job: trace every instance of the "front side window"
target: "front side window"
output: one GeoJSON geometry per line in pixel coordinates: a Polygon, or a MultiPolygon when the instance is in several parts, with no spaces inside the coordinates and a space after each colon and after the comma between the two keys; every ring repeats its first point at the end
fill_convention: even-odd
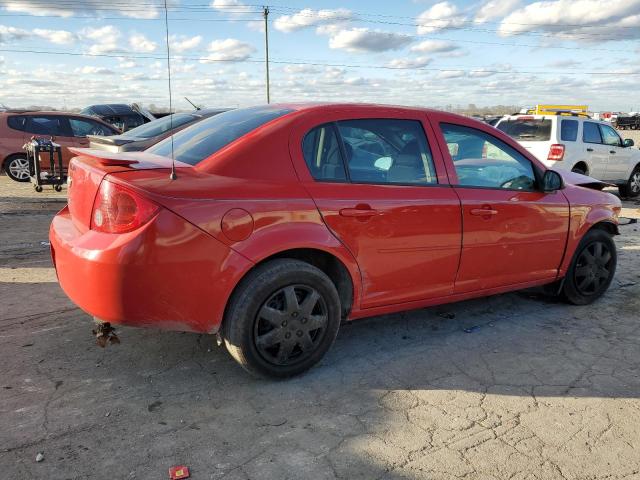
{"type": "Polygon", "coordinates": [[[24,131],[25,131],[26,127],[26,123],[27,117],[23,116],[9,116],[7,120],[7,123],[10,129],[11,128],[15,130],[24,131]]]}
{"type": "Polygon", "coordinates": [[[602,143],[602,137],[601,139],[600,129],[598,128],[598,124],[591,122],[584,122],[583,127],[583,141],[587,143],[602,143]]]}
{"type": "Polygon", "coordinates": [[[576,120],[571,120],[563,119],[561,122],[561,141],[576,141],[577,139],[579,122],[576,120]]]}
{"type": "Polygon", "coordinates": [[[35,135],[54,136],[68,136],[67,132],[67,128],[65,124],[65,118],[62,116],[32,116],[27,123],[26,131],[35,135]]]}
{"type": "Polygon", "coordinates": [[[172,156],[172,148],[175,160],[192,165],[196,165],[222,148],[250,132],[267,123],[292,111],[292,110],[267,105],[263,106],[237,109],[228,111],[201,121],[173,135],[147,150],[147,152],[168,157],[172,156]]]}
{"type": "Polygon", "coordinates": [[[441,124],[441,129],[449,150],[458,177],[459,185],[473,187],[522,190],[536,190],[536,179],[532,163],[509,145],[482,131],[472,128],[450,124],[441,124]]]}
{"type": "Polygon", "coordinates": [[[85,137],[88,135],[95,135],[110,136],[115,134],[115,132],[106,126],[98,122],[92,120],[79,118],[70,118],[69,120],[72,132],[74,137],[85,137]]]}
{"type": "Polygon", "coordinates": [[[601,123],[600,127],[603,141],[604,144],[611,146],[622,146],[622,141],[620,137],[615,130],[611,127],[607,125],[602,125],[601,123]]]}

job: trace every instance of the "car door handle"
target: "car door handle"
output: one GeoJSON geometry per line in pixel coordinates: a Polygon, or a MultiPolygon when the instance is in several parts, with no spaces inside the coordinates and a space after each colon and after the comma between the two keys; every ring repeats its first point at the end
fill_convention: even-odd
{"type": "Polygon", "coordinates": [[[377,210],[368,208],[367,209],[355,208],[344,208],[339,211],[340,215],[344,217],[357,217],[361,218],[372,217],[378,215],[379,213],[377,210]]]}
{"type": "Polygon", "coordinates": [[[470,210],[470,214],[476,216],[482,216],[497,215],[498,211],[493,209],[487,208],[475,208],[470,210]]]}
{"type": "Polygon", "coordinates": [[[587,148],[586,151],[589,152],[593,152],[594,151],[593,148],[587,148]]]}
{"type": "Polygon", "coordinates": [[[612,154],[616,154],[616,151],[612,150],[610,150],[609,153],[612,154]]]}

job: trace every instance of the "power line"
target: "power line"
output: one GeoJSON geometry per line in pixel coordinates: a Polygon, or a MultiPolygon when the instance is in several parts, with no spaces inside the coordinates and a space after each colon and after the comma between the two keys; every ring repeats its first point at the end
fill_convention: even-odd
{"type": "MultiPolygon", "coordinates": [[[[570,75],[574,76],[581,75],[606,75],[639,76],[640,72],[608,71],[592,71],[570,72],[565,70],[557,71],[520,71],[506,69],[502,70],[482,68],[478,69],[447,68],[379,65],[355,64],[303,61],[278,60],[270,59],[270,63],[286,65],[301,65],[331,67],[348,68],[426,71],[476,73],[481,74],[487,73],[496,74],[529,75],[570,75]]],[[[0,47],[0,52],[25,53],[90,57],[123,58],[128,58],[161,60],[166,57],[158,55],[128,54],[101,54],[28,50],[6,49],[0,47]]],[[[247,58],[242,60],[224,59],[214,59],[204,56],[188,56],[184,55],[177,58],[203,61],[207,63],[263,63],[264,59],[247,58]]]]}

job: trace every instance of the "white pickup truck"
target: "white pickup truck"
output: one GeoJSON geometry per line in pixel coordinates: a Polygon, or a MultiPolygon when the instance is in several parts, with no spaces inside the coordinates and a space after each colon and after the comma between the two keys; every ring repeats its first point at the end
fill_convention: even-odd
{"type": "Polygon", "coordinates": [[[517,114],[504,117],[494,126],[516,140],[550,168],[581,173],[618,186],[621,196],[626,197],[637,197],[640,193],[640,150],[634,147],[634,140],[621,138],[618,133],[609,123],[597,120],[581,115],[537,115],[517,114]]]}

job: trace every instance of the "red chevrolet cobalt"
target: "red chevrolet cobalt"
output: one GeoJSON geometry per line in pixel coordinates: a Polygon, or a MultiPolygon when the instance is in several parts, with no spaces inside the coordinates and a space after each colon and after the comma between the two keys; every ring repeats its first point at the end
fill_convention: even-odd
{"type": "Polygon", "coordinates": [[[595,180],[574,173],[560,174],[547,168],[505,134],[485,124],[453,114],[417,108],[352,104],[286,104],[237,109],[209,118],[140,153],[115,154],[79,148],[70,166],[69,203],[53,220],[50,233],[53,259],[62,288],[77,305],[101,322],[220,334],[232,356],[249,372],[282,378],[303,372],[320,360],[333,343],[342,319],[351,320],[548,284],[572,304],[588,304],[606,292],[616,270],[616,251],[612,236],[616,234],[620,202],[595,180]],[[176,177],[169,175],[174,157],[176,177]]]}

